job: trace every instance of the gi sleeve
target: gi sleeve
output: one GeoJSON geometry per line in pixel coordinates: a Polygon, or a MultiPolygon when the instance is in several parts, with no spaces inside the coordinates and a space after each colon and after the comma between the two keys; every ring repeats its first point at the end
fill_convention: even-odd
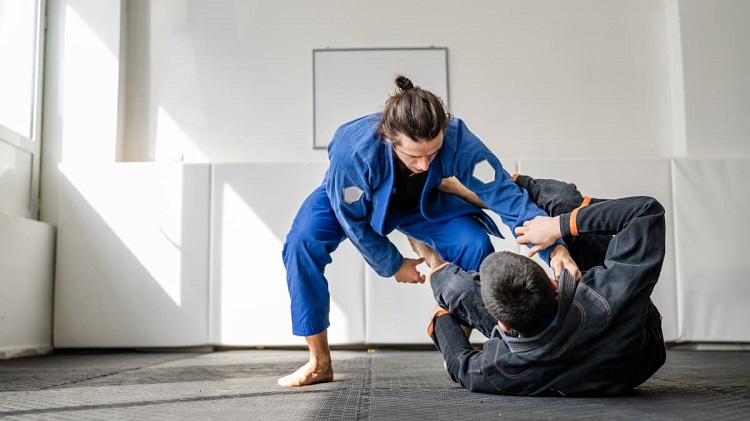
{"type": "MultiPolygon", "coordinates": [[[[499,159],[485,146],[483,142],[467,129],[463,122],[459,122],[457,133],[457,150],[454,161],[454,171],[456,176],[463,185],[476,194],[488,208],[500,216],[502,220],[510,229],[515,237],[515,227],[522,226],[524,222],[539,216],[547,216],[547,213],[534,203],[525,191],[521,189],[503,167],[499,159]]],[[[549,264],[551,251],[558,245],[565,245],[562,239],[558,239],[553,245],[539,252],[540,256],[545,262],[549,264]]],[[[530,243],[529,248],[534,246],[530,243]]]]}
{"type": "Polygon", "coordinates": [[[464,332],[458,319],[448,312],[435,316],[428,331],[437,349],[442,353],[446,368],[452,380],[459,383],[465,387],[471,383],[469,369],[468,370],[470,360],[476,357],[479,351],[474,350],[464,332]]]}
{"type": "Polygon", "coordinates": [[[497,364],[501,362],[495,360],[503,351],[501,346],[502,340],[498,338],[492,338],[486,341],[481,351],[473,348],[463,332],[459,319],[448,313],[437,317],[433,320],[431,337],[438,350],[442,353],[446,368],[452,380],[458,383],[470,391],[477,392],[499,394],[508,394],[511,387],[517,387],[518,381],[510,377],[499,375],[497,371],[497,364]]]}
{"type": "Polygon", "coordinates": [[[374,169],[359,155],[354,152],[353,156],[332,158],[326,179],[326,189],[334,212],[346,235],[371,267],[382,277],[389,277],[394,275],[403,264],[403,257],[396,247],[388,238],[377,233],[370,224],[369,216],[372,211],[372,187],[371,173],[374,169]]]}

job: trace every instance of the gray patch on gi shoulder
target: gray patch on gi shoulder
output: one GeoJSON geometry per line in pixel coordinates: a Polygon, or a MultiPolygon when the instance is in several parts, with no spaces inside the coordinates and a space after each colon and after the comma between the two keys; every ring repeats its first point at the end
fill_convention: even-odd
{"type": "Polygon", "coordinates": [[[353,186],[351,187],[347,187],[343,189],[343,197],[346,204],[352,204],[360,200],[363,194],[363,190],[357,187],[353,186]]]}
{"type": "Polygon", "coordinates": [[[473,173],[473,177],[485,184],[492,183],[495,179],[496,174],[495,170],[489,162],[486,159],[479,162],[475,165],[473,173]]]}

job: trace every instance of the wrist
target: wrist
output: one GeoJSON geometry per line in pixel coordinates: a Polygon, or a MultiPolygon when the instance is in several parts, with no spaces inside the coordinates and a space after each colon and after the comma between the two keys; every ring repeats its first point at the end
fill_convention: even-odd
{"type": "Polygon", "coordinates": [[[550,259],[561,257],[563,257],[569,255],[569,252],[566,246],[562,244],[557,244],[553,249],[550,254],[550,259]]]}

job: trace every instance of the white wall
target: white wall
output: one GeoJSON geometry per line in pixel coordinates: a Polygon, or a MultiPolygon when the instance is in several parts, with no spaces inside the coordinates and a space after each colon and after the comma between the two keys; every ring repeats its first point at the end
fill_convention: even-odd
{"type": "MultiPolygon", "coordinates": [[[[416,47],[439,46],[448,47],[451,112],[465,119],[471,128],[504,158],[579,156],[584,150],[590,156],[670,156],[672,152],[668,55],[665,2],[644,0],[626,2],[589,0],[567,2],[492,0],[465,2],[441,0],[428,3],[388,0],[375,3],[348,0],[249,2],[193,0],[162,2],[129,1],[128,70],[129,100],[125,144],[127,160],[155,160],[159,143],[180,142],[166,157],[215,162],[236,161],[325,159],[325,151],[312,151],[312,49],[320,48],[416,47]],[[159,131],[162,126],[177,125],[183,133],[179,139],[159,131]]],[[[373,103],[372,112],[383,105],[373,103]]]]}
{"type": "Polygon", "coordinates": [[[45,72],[42,135],[41,198],[40,212],[42,220],[56,224],[57,192],[60,179],[58,164],[64,162],[113,162],[117,154],[120,78],[120,0],[57,0],[48,2],[47,39],[45,58],[46,67],[45,72]]]}
{"type": "Polygon", "coordinates": [[[680,4],[685,88],[686,138],[688,157],[733,157],[750,155],[750,58],[750,49],[747,44],[750,39],[750,2],[742,0],[725,0],[708,2],[701,0],[682,0],[680,4]]]}

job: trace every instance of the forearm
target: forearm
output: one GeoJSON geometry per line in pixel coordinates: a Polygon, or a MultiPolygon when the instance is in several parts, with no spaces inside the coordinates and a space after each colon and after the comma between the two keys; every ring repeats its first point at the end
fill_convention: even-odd
{"type": "Polygon", "coordinates": [[[379,234],[372,227],[366,217],[367,208],[362,204],[344,205],[337,199],[331,199],[332,205],[337,219],[346,236],[363,257],[370,267],[379,275],[386,278],[394,275],[404,262],[403,256],[392,242],[385,236],[379,234]]]}
{"type": "Polygon", "coordinates": [[[480,199],[477,194],[467,188],[455,177],[451,177],[447,178],[445,177],[438,188],[442,192],[455,195],[460,197],[464,200],[482,209],[487,209],[487,205],[480,199]]]}
{"type": "MultiPolygon", "coordinates": [[[[453,194],[478,207],[484,209],[490,209],[478,195],[465,186],[455,177],[448,178],[444,178],[438,189],[445,193],[453,194]]],[[[549,264],[553,257],[551,253],[554,249],[561,246],[565,248],[563,240],[557,237],[548,249],[539,251],[542,257],[549,264]]],[[[526,201],[524,206],[529,206],[532,212],[525,215],[535,214],[533,212],[539,213],[540,209],[526,201]]],[[[516,226],[524,222],[520,217],[516,222],[516,226]]],[[[502,217],[504,213],[498,212],[502,217]]]]}
{"type": "Polygon", "coordinates": [[[360,253],[368,264],[379,276],[387,278],[392,276],[399,270],[405,259],[395,246],[385,237],[380,236],[374,232],[369,236],[358,236],[345,230],[347,236],[355,247],[360,253]]]}

